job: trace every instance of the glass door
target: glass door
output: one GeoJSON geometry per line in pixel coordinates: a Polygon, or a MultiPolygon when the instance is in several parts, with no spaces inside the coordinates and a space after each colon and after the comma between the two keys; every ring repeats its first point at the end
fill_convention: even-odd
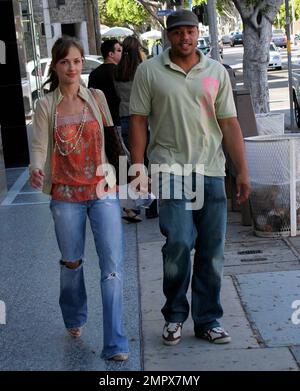
{"type": "Polygon", "coordinates": [[[37,100],[44,96],[42,85],[43,83],[43,72],[44,70],[41,63],[39,40],[40,36],[34,19],[32,0],[19,0],[21,9],[23,32],[25,50],[26,66],[26,83],[23,88],[23,92],[30,95],[31,108],[34,112],[37,100]]]}

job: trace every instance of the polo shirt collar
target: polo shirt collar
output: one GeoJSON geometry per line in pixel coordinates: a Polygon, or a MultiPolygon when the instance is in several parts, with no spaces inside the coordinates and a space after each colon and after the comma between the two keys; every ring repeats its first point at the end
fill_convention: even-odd
{"type": "MultiPolygon", "coordinates": [[[[167,48],[162,54],[162,59],[163,63],[165,66],[169,66],[170,68],[174,69],[178,68],[178,66],[170,60],[170,48],[167,48]]],[[[196,51],[199,55],[200,56],[200,60],[198,64],[197,64],[191,69],[202,69],[206,67],[208,62],[208,60],[206,56],[198,49],[196,49],[196,51]]]]}

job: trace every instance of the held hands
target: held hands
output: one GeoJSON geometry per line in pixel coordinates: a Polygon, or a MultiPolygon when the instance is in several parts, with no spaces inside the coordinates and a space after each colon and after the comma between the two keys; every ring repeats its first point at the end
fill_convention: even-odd
{"type": "Polygon", "coordinates": [[[41,189],[43,185],[44,177],[45,175],[43,170],[39,169],[33,169],[31,173],[30,178],[29,178],[31,186],[38,189],[41,189]]]}
{"type": "Polygon", "coordinates": [[[237,203],[240,204],[244,203],[248,198],[251,192],[251,186],[249,180],[248,174],[245,174],[239,173],[236,178],[237,198],[237,203]]]}
{"type": "Polygon", "coordinates": [[[151,192],[151,180],[143,171],[139,171],[136,176],[131,177],[130,187],[136,192],[143,194],[146,194],[151,192]]]}

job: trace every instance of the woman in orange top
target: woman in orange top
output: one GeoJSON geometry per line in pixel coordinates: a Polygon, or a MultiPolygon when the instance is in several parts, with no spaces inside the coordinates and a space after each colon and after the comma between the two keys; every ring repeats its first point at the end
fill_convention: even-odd
{"type": "Polygon", "coordinates": [[[98,176],[97,168],[106,162],[104,147],[103,123],[112,124],[110,113],[103,93],[95,89],[101,109],[90,91],[79,84],[84,58],[83,48],[75,38],[64,37],[57,40],[52,49],[52,60],[49,80],[51,92],[38,102],[33,127],[33,135],[32,156],[30,180],[33,187],[39,188],[44,185],[44,190],[49,187],[51,195],[50,208],[53,216],[58,244],[61,254],[61,279],[60,304],[65,325],[70,335],[74,337],[80,337],[84,325],[87,321],[87,299],[83,271],[86,217],[89,217],[98,255],[101,272],[101,286],[103,310],[103,326],[104,336],[102,358],[120,361],[128,360],[128,342],[123,330],[122,319],[123,307],[122,278],[123,246],[123,235],[119,202],[116,192],[110,192],[109,196],[98,199],[97,187],[104,178],[98,176]],[[44,136],[49,128],[49,135],[44,136]]]}

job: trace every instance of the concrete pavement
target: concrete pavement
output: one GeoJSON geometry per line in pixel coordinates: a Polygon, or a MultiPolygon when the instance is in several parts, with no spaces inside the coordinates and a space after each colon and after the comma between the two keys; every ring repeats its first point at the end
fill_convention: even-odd
{"type": "Polygon", "coordinates": [[[291,321],[292,310],[291,303],[300,298],[300,266],[299,262],[300,238],[286,239],[266,239],[253,236],[251,227],[242,226],[240,222],[240,213],[229,213],[222,298],[225,313],[221,323],[232,335],[232,343],[224,345],[215,345],[195,338],[193,334],[193,324],[190,317],[184,324],[182,341],[174,347],[163,346],[160,338],[164,321],[160,312],[164,302],[162,291],[162,263],[160,250],[164,240],[159,232],[157,220],[148,220],[138,225],[138,241],[141,293],[142,328],[144,359],[144,370],[149,371],[258,371],[298,371],[300,364],[300,325],[294,325],[291,321]]]}
{"type": "Polygon", "coordinates": [[[26,174],[21,170],[8,170],[8,182],[10,190],[5,200],[0,202],[0,256],[1,264],[0,287],[0,299],[6,303],[7,320],[5,325],[0,325],[0,370],[133,371],[243,371],[247,370],[298,371],[300,366],[300,324],[293,324],[291,319],[293,314],[292,303],[300,298],[300,238],[274,239],[257,238],[252,233],[251,227],[242,226],[240,213],[229,213],[222,298],[225,313],[221,323],[232,335],[232,343],[225,345],[214,345],[194,337],[191,318],[184,324],[182,342],[172,347],[164,346],[160,340],[164,321],[160,311],[163,304],[161,247],[164,240],[159,231],[157,219],[144,221],[136,225],[124,225],[126,244],[125,277],[125,326],[129,338],[131,351],[130,360],[125,363],[114,363],[103,361],[100,357],[102,342],[101,305],[98,264],[90,229],[87,230],[87,239],[85,272],[89,302],[89,321],[81,340],[73,340],[66,335],[58,306],[59,270],[57,263],[59,258],[47,198],[31,189],[26,182],[26,174]]]}
{"type": "Polygon", "coordinates": [[[16,170],[7,170],[9,191],[5,199],[0,202],[0,266],[0,299],[6,304],[6,325],[0,324],[0,370],[45,371],[53,370],[64,371],[138,371],[142,369],[140,334],[139,298],[135,226],[125,226],[126,252],[124,291],[125,318],[126,330],[130,342],[131,356],[129,362],[119,363],[102,360],[100,356],[102,347],[102,311],[100,287],[99,283],[100,273],[91,231],[88,224],[86,243],[85,264],[84,269],[88,301],[89,317],[82,338],[77,340],[70,338],[65,331],[58,303],[59,287],[59,254],[54,233],[47,197],[32,190],[26,181],[27,175],[23,168],[16,170]]]}

